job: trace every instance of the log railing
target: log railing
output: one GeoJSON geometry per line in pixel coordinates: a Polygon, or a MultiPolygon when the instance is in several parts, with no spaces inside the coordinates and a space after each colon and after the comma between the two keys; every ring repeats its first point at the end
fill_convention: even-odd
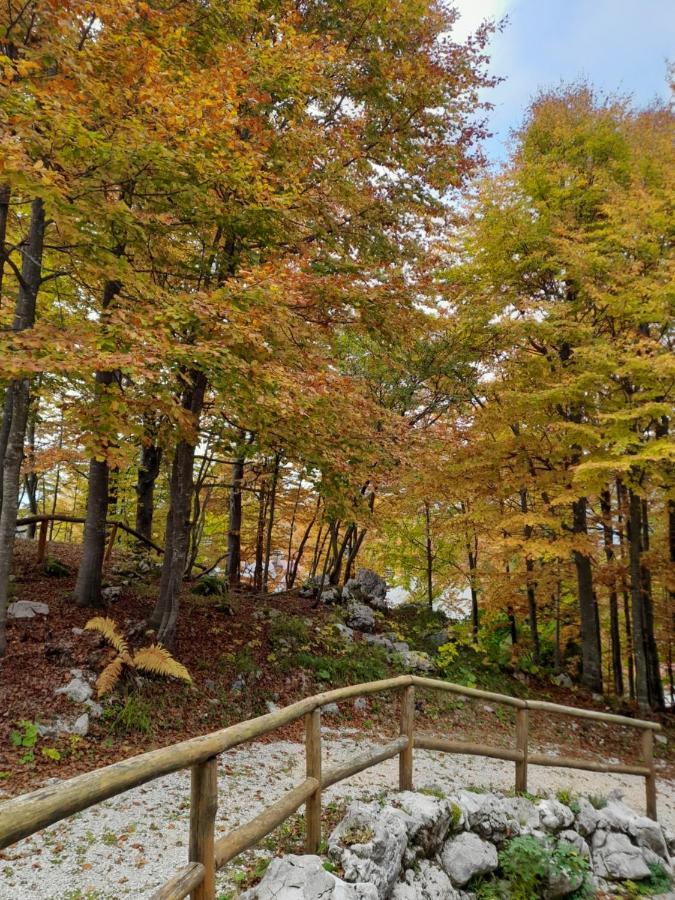
{"type": "Polygon", "coordinates": [[[321,837],[321,790],[397,755],[399,759],[399,789],[407,790],[413,787],[413,753],[415,748],[481,756],[515,762],[515,787],[518,792],[526,791],[529,765],[551,766],[635,775],[646,779],[646,814],[656,820],[656,787],[653,754],[653,733],[661,728],[654,722],[497,694],[434,679],[406,675],[320,693],[265,715],[161,749],[155,750],[38,790],[0,804],[0,845],[1,849],[75,813],[152,780],[186,768],[191,768],[191,794],[189,862],[152,895],[154,900],[180,900],[190,894],[193,900],[215,900],[215,870],[258,842],[305,804],[306,848],[309,853],[317,852],[321,837]],[[305,723],[306,777],[303,781],[253,819],[218,840],[214,839],[217,808],[217,755],[303,718],[305,723]],[[396,690],[401,694],[400,735],[391,742],[351,759],[347,764],[323,771],[321,752],[321,707],[350,698],[396,690]],[[530,710],[632,727],[642,731],[642,765],[611,764],[528,752],[528,719],[530,710]],[[415,733],[415,687],[442,691],[510,706],[516,709],[515,748],[508,749],[415,733]]]}

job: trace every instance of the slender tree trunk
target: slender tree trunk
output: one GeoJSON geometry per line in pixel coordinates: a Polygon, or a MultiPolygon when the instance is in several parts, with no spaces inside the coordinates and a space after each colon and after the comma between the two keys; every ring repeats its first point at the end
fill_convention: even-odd
{"type": "Polygon", "coordinates": [[[644,598],[641,568],[641,502],[639,496],[630,488],[629,493],[629,514],[627,524],[629,547],[631,582],[631,593],[633,628],[633,643],[636,672],[636,695],[639,706],[643,710],[650,710],[650,701],[648,663],[644,630],[644,612],[643,608],[644,598]]]}
{"type": "Polygon", "coordinates": [[[425,528],[425,550],[426,572],[427,602],[430,610],[433,604],[433,553],[431,529],[430,508],[429,502],[425,501],[424,506],[425,528]]]}
{"type": "Polygon", "coordinates": [[[151,626],[157,630],[157,641],[169,648],[175,647],[180,595],[186,566],[190,528],[190,517],[194,484],[194,460],[199,431],[199,420],[203,408],[206,385],[206,378],[201,372],[193,371],[188,374],[188,383],[183,391],[182,408],[189,412],[192,422],[193,434],[189,437],[181,437],[176,447],[171,467],[169,501],[165,538],[165,547],[158,600],[150,620],[151,626]]]}
{"type": "MultiPolygon", "coordinates": [[[[540,663],[540,642],[538,630],[538,615],[534,577],[534,562],[529,555],[526,545],[525,551],[526,581],[526,589],[528,604],[528,620],[533,649],[533,656],[536,663],[540,663]]],[[[527,489],[521,488],[520,493],[520,501],[521,511],[524,515],[528,513],[527,489]]],[[[525,544],[532,537],[532,527],[527,524],[524,529],[525,544]]]]}
{"type": "MultiPolygon", "coordinates": [[[[9,215],[10,185],[0,185],[0,308],[3,301],[3,292],[7,226],[9,215]]],[[[4,463],[4,459],[8,441],[12,414],[12,404],[13,392],[7,387],[3,390],[2,397],[3,414],[0,429],[0,473],[4,463]]],[[[2,507],[3,487],[4,479],[0,477],[0,511],[2,507]]]]}
{"type": "Polygon", "coordinates": [[[255,591],[262,591],[263,579],[265,536],[265,525],[267,517],[268,501],[268,492],[265,484],[263,480],[260,487],[258,519],[255,554],[255,562],[253,582],[255,591]]]}
{"type": "Polygon", "coordinates": [[[633,634],[631,621],[630,598],[625,574],[626,566],[626,538],[624,532],[624,523],[626,515],[627,497],[626,490],[621,480],[617,478],[616,482],[617,502],[617,516],[620,552],[622,563],[622,593],[624,616],[624,625],[626,645],[626,653],[628,676],[629,697],[632,701],[636,698],[634,656],[633,649],[633,634]]]}
{"type": "Polygon", "coordinates": [[[561,582],[559,579],[556,584],[555,592],[553,597],[555,614],[555,631],[554,654],[554,668],[556,672],[560,672],[562,668],[561,647],[561,582]]]}
{"type": "Polygon", "coordinates": [[[159,475],[162,456],[162,448],[153,443],[149,443],[142,446],[140,464],[137,475],[136,490],[137,500],[135,522],[135,530],[151,541],[154,512],[154,494],[156,481],[159,475]]]}
{"type": "Polygon", "coordinates": [[[509,629],[512,645],[515,646],[518,644],[518,637],[517,626],[514,612],[513,607],[509,605],[507,608],[507,616],[509,625],[509,629]]]}
{"type": "MultiPolygon", "coordinates": [[[[27,426],[26,442],[27,448],[27,459],[29,471],[24,476],[25,491],[32,516],[39,513],[37,498],[38,488],[38,474],[34,471],[35,459],[35,443],[37,411],[36,406],[37,398],[33,397],[30,408],[27,426]]],[[[27,539],[34,539],[36,535],[36,523],[31,523],[27,528],[27,539]]]]}
{"type": "MultiPolygon", "coordinates": [[[[618,605],[618,598],[615,573],[612,568],[610,579],[609,599],[610,623],[611,668],[614,693],[619,697],[623,697],[624,689],[618,605]]],[[[603,533],[606,559],[609,567],[613,567],[615,555],[614,550],[614,531],[612,523],[611,495],[609,489],[604,489],[601,494],[600,500],[603,519],[603,533]]]]}
{"type": "Polygon", "coordinates": [[[240,582],[241,552],[242,504],[242,486],[244,478],[245,459],[242,455],[235,458],[232,468],[232,478],[229,502],[229,518],[227,551],[226,574],[230,586],[238,586],[240,582]]]}
{"type": "MultiPolygon", "coordinates": [[[[594,595],[591,562],[589,556],[578,550],[574,550],[574,559],[576,570],[581,626],[582,660],[582,683],[594,692],[603,693],[600,637],[597,618],[596,603],[594,595]]],[[[585,497],[573,502],[573,529],[576,535],[587,535],[587,502],[585,497]]]]}
{"type": "Polygon", "coordinates": [[[347,527],[339,548],[334,557],[329,577],[329,584],[334,585],[339,584],[341,576],[344,555],[351,543],[356,527],[355,523],[350,523],[347,527]]]}
{"type": "MultiPolygon", "coordinates": [[[[663,684],[661,679],[659,657],[655,634],[651,574],[648,566],[644,565],[644,557],[641,557],[641,575],[643,594],[644,626],[645,647],[647,659],[650,700],[651,709],[661,712],[664,708],[663,684]]],[[[648,552],[650,547],[649,526],[649,514],[647,500],[643,498],[641,502],[642,528],[642,553],[648,552]]]]}
{"type": "Polygon", "coordinates": [[[278,483],[281,458],[281,452],[275,455],[272,479],[270,488],[269,513],[267,524],[267,531],[265,545],[265,554],[262,589],[265,594],[268,590],[269,574],[269,570],[272,548],[272,541],[278,483]]]}
{"type": "Polygon", "coordinates": [[[479,617],[478,594],[476,581],[477,561],[477,553],[470,548],[470,545],[467,544],[471,605],[472,634],[474,642],[477,641],[479,626],[479,617]]]}
{"type": "MultiPolygon", "coordinates": [[[[7,390],[11,415],[2,467],[2,503],[0,511],[0,657],[6,653],[6,620],[8,601],[9,580],[15,538],[21,465],[23,456],[25,434],[29,409],[29,378],[25,377],[11,382],[7,390]]],[[[28,237],[22,251],[22,271],[12,328],[15,333],[31,328],[35,321],[37,297],[41,282],[42,261],[45,225],[44,205],[40,198],[32,202],[28,237]]]]}
{"type": "Polygon", "coordinates": [[[5,262],[6,244],[6,237],[9,214],[10,188],[9,185],[0,185],[0,307],[2,305],[5,262]]]}
{"type": "MultiPolygon", "coordinates": [[[[87,501],[81,561],[74,590],[74,598],[77,606],[99,608],[103,606],[101,595],[102,569],[105,552],[106,535],[105,530],[109,498],[109,482],[110,476],[108,463],[105,458],[91,457],[89,464],[87,501]]],[[[111,370],[100,370],[95,373],[95,403],[102,403],[114,380],[115,373],[111,370]]],[[[102,306],[104,315],[121,288],[119,281],[108,280],[104,286],[102,306]]]]}

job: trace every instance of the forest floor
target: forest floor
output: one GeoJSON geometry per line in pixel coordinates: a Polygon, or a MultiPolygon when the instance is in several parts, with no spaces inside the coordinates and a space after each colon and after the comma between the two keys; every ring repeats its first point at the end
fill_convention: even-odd
{"type": "MultiPolygon", "coordinates": [[[[262,596],[244,590],[230,599],[228,613],[219,597],[197,597],[186,585],[180,613],[176,656],[192,674],[193,685],[150,679],[133,680],[112,700],[103,701],[103,716],[92,720],[86,737],[62,736],[38,738],[33,747],[15,747],[17,735],[26,735],[26,725],[76,718],[85,709],[54,690],[71,680],[71,668],[99,672],[107,657],[99,636],[82,628],[94,612],[76,607],[71,599],[80,548],[66,544],[50,544],[48,553],[69,569],[62,577],[47,576],[35,560],[35,545],[19,540],[12,598],[47,602],[49,615],[9,620],[7,656],[0,662],[0,799],[35,789],[49,779],[60,779],[255,716],[326,688],[378,678],[403,671],[389,663],[383,650],[361,641],[345,644],[334,628],[340,610],[319,606],[293,592],[262,596]]],[[[109,849],[110,859],[120,857],[123,843],[134,848],[139,860],[147,861],[173,838],[155,816],[165,789],[157,782],[82,814],[84,844],[100,831],[108,836],[90,844],[109,849]],[[162,832],[161,838],[134,838],[139,821],[148,833],[162,832]],[[105,825],[108,808],[122,811],[113,825],[105,825]],[[157,794],[152,810],[137,809],[157,794]],[[125,815],[135,827],[125,829],[125,815]]],[[[512,747],[514,739],[514,710],[494,704],[423,691],[418,696],[416,727],[462,740],[512,747]]],[[[630,762],[639,760],[639,735],[634,729],[541,714],[531,715],[530,745],[561,755],[630,762]]],[[[284,779],[301,764],[302,723],[296,723],[221,759],[222,776],[252,765],[251,783],[243,787],[243,809],[249,817],[257,810],[245,798],[267,783],[254,763],[261,753],[268,769],[284,779]]],[[[376,697],[361,705],[345,704],[337,714],[323,717],[338,756],[353,749],[353,741],[376,743],[398,731],[398,700],[376,697]]],[[[128,557],[119,556],[107,576],[107,583],[122,589],[105,611],[125,633],[136,633],[135,647],[145,643],[142,624],[150,612],[157,592],[156,572],[135,575],[128,557]]],[[[606,703],[579,689],[564,689],[547,678],[519,677],[480,665],[473,674],[478,688],[576,706],[607,710],[606,703]]],[[[508,786],[513,778],[512,764],[473,758],[420,755],[419,773],[428,784],[437,772],[455,783],[508,786]]],[[[574,786],[575,791],[602,793],[617,785],[636,809],[642,809],[642,780],[532,767],[532,790],[574,786]]],[[[675,827],[675,721],[671,715],[663,718],[664,731],[655,748],[663,823],[675,827]]],[[[24,885],[32,867],[38,877],[44,858],[63,854],[63,841],[47,834],[17,847],[40,847],[44,856],[32,863],[18,864],[14,847],[0,855],[5,874],[27,867],[20,880],[24,885]]],[[[421,648],[422,628],[410,611],[399,610],[378,618],[378,630],[398,632],[414,648],[421,648]]],[[[175,845],[184,851],[187,794],[173,795],[163,816],[176,817],[175,845]]],[[[355,779],[352,792],[391,785],[391,774],[386,766],[355,779]]],[[[238,823],[234,799],[222,807],[228,828],[238,823]]],[[[81,850],[69,861],[89,872],[88,855],[81,850]]],[[[187,783],[184,773],[172,777],[176,790],[184,793],[187,783]]],[[[347,786],[335,795],[344,798],[351,789],[347,786]]],[[[35,896],[18,890],[11,897],[35,896]]],[[[127,873],[130,887],[139,883],[127,873]]]]}

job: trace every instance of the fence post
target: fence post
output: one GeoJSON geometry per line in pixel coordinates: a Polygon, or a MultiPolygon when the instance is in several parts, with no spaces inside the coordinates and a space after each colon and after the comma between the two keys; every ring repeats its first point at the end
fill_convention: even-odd
{"type": "Polygon", "coordinates": [[[36,560],[38,564],[44,561],[46,553],[46,549],[48,529],[49,522],[45,519],[40,522],[37,551],[37,558],[36,560]]]}
{"type": "Polygon", "coordinates": [[[408,745],[399,753],[399,790],[413,790],[413,753],[414,731],[415,696],[414,686],[410,685],[402,689],[400,717],[400,735],[408,737],[408,745]]]}
{"type": "Polygon", "coordinates": [[[215,820],[218,802],[217,791],[217,757],[212,757],[204,762],[193,766],[191,770],[191,797],[189,851],[189,861],[201,863],[205,870],[204,878],[200,885],[190,893],[192,900],[215,900],[215,820]]]}
{"type": "Polygon", "coordinates": [[[642,755],[645,765],[650,770],[649,774],[645,776],[646,800],[646,813],[649,818],[656,820],[657,816],[656,789],[656,781],[653,754],[653,731],[650,729],[644,729],[641,737],[642,755]]]}
{"type": "Polygon", "coordinates": [[[306,774],[308,778],[315,778],[319,783],[319,787],[307,800],[305,810],[306,836],[306,853],[315,855],[318,851],[321,839],[321,709],[317,708],[305,716],[305,734],[306,774]]]}
{"type": "Polygon", "coordinates": [[[516,762],[515,787],[516,792],[523,793],[527,791],[528,738],[528,722],[529,714],[527,708],[517,708],[516,713],[516,749],[522,752],[523,756],[522,760],[516,762]]]}

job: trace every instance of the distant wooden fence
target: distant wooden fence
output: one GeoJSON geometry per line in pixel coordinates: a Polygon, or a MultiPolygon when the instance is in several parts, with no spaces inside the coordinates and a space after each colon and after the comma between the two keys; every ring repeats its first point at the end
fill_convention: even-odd
{"type": "Polygon", "coordinates": [[[413,748],[482,756],[515,762],[515,789],[526,792],[528,765],[551,766],[640,776],[645,778],[647,815],[656,820],[656,787],[653,754],[653,733],[661,728],[658,723],[482,691],[434,679],[405,675],[399,677],[350,686],[314,695],[277,711],[161,749],[155,750],[35,791],[0,804],[0,849],[5,847],[75,813],[162,776],[191,767],[191,790],[189,863],[152,895],[153,900],[180,900],[190,894],[193,900],[215,900],[215,871],[261,840],[305,803],[306,851],[316,854],[321,840],[321,790],[390,758],[399,756],[399,788],[406,791],[413,788],[413,748]],[[305,723],[306,779],[250,821],[217,840],[214,833],[217,808],[217,755],[293,722],[304,716],[305,723]],[[400,734],[395,740],[355,757],[343,765],[322,772],[321,735],[321,706],[360,696],[395,690],[401,691],[400,734]],[[638,728],[642,733],[642,765],[611,764],[528,752],[528,717],[531,710],[638,728]],[[515,748],[508,749],[423,735],[415,732],[415,687],[438,690],[515,707],[516,711],[515,748]]]}

